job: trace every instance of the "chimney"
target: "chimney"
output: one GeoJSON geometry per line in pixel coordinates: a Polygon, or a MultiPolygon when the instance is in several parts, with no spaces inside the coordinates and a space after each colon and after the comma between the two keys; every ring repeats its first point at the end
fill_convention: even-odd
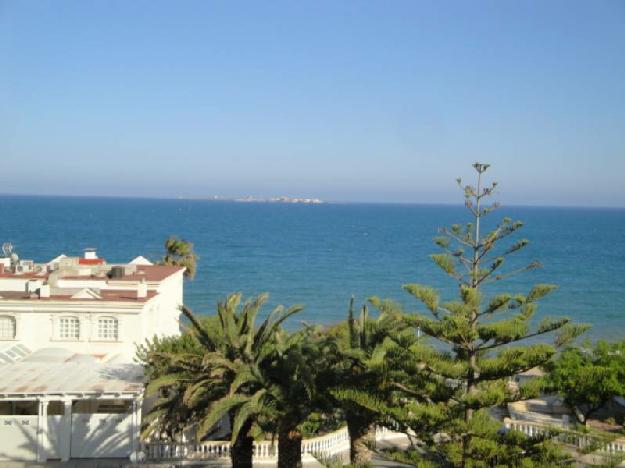
{"type": "Polygon", "coordinates": [[[147,297],[147,284],[143,278],[138,284],[137,289],[137,299],[142,299],[147,297]]]}
{"type": "Polygon", "coordinates": [[[27,295],[32,295],[37,294],[38,291],[43,283],[41,280],[31,279],[32,280],[28,280],[25,284],[25,291],[27,295]]]}
{"type": "Polygon", "coordinates": [[[99,259],[98,258],[97,253],[95,248],[86,248],[84,251],[84,259],[91,260],[99,259]]]}
{"type": "Polygon", "coordinates": [[[42,284],[39,289],[39,298],[49,298],[50,296],[50,285],[47,283],[43,284],[42,284]]]}

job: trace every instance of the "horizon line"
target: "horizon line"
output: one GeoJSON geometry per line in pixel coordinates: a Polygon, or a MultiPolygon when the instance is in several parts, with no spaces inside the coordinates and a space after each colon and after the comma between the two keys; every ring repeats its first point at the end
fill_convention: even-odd
{"type": "MultiPolygon", "coordinates": [[[[220,202],[246,204],[292,204],[281,202],[273,202],[263,199],[248,201],[241,201],[237,198],[221,198],[215,199],[204,197],[133,195],[90,195],[21,193],[4,193],[0,192],[0,197],[22,197],[26,198],[30,197],[53,198],[119,199],[142,200],[162,200],[208,202],[216,203],[220,202]]],[[[322,201],[321,205],[355,205],[359,204],[386,205],[406,205],[429,206],[450,206],[463,207],[464,203],[446,202],[389,201],[363,200],[356,201],[350,200],[326,200],[319,198],[322,201]]],[[[527,208],[557,208],[572,209],[625,210],[625,205],[580,205],[572,204],[568,205],[548,204],[527,204],[511,203],[501,204],[500,202],[500,206],[527,208]]],[[[319,204],[296,203],[291,203],[297,205],[308,205],[319,206],[319,204]]],[[[319,197],[309,197],[300,196],[291,198],[317,198],[319,197]]]]}

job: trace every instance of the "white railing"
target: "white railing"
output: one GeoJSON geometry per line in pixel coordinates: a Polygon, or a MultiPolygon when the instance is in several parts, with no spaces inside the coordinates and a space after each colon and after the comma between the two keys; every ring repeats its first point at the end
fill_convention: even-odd
{"type": "MultiPolygon", "coordinates": [[[[229,459],[231,446],[230,441],[207,441],[198,443],[187,443],[153,442],[143,444],[143,449],[147,458],[151,460],[186,459],[229,459]]],[[[309,454],[315,456],[321,456],[325,458],[330,458],[349,450],[349,435],[346,427],[319,437],[302,440],[302,455],[309,454]]],[[[276,460],[278,452],[277,441],[254,442],[254,460],[258,461],[267,460],[276,460]]],[[[377,427],[375,433],[375,440],[380,441],[403,437],[403,434],[395,432],[383,427],[377,427]]]]}
{"type": "Polygon", "coordinates": [[[302,442],[302,454],[321,455],[327,458],[332,457],[346,450],[349,450],[349,435],[346,427],[345,427],[334,432],[322,436],[309,439],[304,439],[302,442]]]}
{"type": "Polygon", "coordinates": [[[613,439],[609,436],[601,436],[588,433],[588,434],[565,429],[555,426],[550,426],[538,423],[506,418],[503,423],[507,429],[515,430],[523,433],[531,437],[539,436],[551,430],[561,431],[556,437],[564,443],[572,445],[581,450],[597,447],[596,452],[614,454],[618,454],[625,453],[625,437],[620,437],[613,439]]]}

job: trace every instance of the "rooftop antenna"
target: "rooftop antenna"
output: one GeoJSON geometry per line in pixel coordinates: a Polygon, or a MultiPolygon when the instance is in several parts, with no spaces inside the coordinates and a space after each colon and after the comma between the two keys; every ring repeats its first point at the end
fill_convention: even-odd
{"type": "Polygon", "coordinates": [[[2,250],[5,258],[9,258],[10,257],[12,252],[13,252],[13,246],[11,242],[6,242],[2,244],[2,250]]]}

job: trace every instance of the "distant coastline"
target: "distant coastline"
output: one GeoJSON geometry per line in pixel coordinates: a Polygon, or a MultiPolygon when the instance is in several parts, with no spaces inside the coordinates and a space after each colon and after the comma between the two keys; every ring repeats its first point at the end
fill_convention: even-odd
{"type": "MultiPolygon", "coordinates": [[[[0,194],[0,198],[36,198],[95,199],[147,200],[176,200],[230,202],[270,203],[271,198],[256,198],[252,197],[238,198],[215,196],[165,196],[126,194],[115,195],[107,194],[82,194],[32,193],[17,193],[5,192],[0,194]]],[[[383,205],[406,206],[453,207],[464,207],[464,205],[456,202],[434,201],[422,201],[424,202],[405,200],[400,201],[394,200],[351,200],[337,199],[327,200],[319,199],[323,205],[383,205]]],[[[625,211],[625,205],[596,205],[588,204],[584,205],[566,204],[528,204],[510,203],[502,203],[502,208],[560,209],[571,210],[592,210],[625,211]]]]}
{"type": "Polygon", "coordinates": [[[178,197],[178,199],[188,199],[214,201],[227,201],[245,203],[275,203],[298,204],[323,204],[327,202],[318,198],[291,197],[285,196],[266,198],[257,198],[252,196],[248,196],[240,198],[231,198],[216,196],[212,196],[210,197],[195,197],[191,198],[187,197],[178,197]]]}

